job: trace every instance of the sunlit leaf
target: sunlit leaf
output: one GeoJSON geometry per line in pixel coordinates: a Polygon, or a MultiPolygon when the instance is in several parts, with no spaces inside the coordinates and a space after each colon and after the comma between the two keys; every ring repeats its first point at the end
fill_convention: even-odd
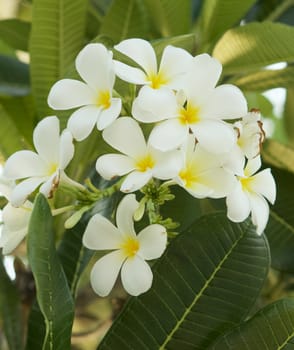
{"type": "Polygon", "coordinates": [[[30,32],[31,28],[31,23],[27,22],[17,19],[8,19],[0,21],[0,39],[15,49],[19,50],[28,51],[28,45],[30,32]]]}

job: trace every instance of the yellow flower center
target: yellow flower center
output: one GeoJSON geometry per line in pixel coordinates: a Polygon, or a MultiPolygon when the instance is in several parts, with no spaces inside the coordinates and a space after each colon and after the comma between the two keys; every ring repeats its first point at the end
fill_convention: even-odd
{"type": "Polygon", "coordinates": [[[182,180],[183,181],[186,188],[188,188],[192,187],[193,184],[198,181],[198,178],[196,174],[196,170],[194,166],[188,165],[188,166],[180,171],[179,176],[182,180]]]}
{"type": "Polygon", "coordinates": [[[58,168],[58,164],[56,163],[51,163],[49,166],[48,171],[48,175],[52,175],[56,172],[58,168]]]}
{"type": "Polygon", "coordinates": [[[139,240],[138,242],[137,238],[128,236],[124,241],[121,246],[121,248],[125,256],[129,258],[130,257],[134,257],[137,253],[140,247],[139,240]]]}
{"type": "Polygon", "coordinates": [[[188,103],[186,107],[182,107],[179,111],[179,115],[178,117],[181,123],[184,124],[193,124],[197,123],[200,119],[199,114],[199,108],[192,105],[188,103]]]}
{"type": "Polygon", "coordinates": [[[154,166],[155,162],[153,158],[150,154],[147,154],[147,155],[143,157],[138,160],[137,159],[136,167],[138,171],[144,172],[149,169],[152,169],[154,166]]]}
{"type": "Polygon", "coordinates": [[[162,85],[166,85],[168,83],[168,79],[164,74],[164,73],[160,71],[156,74],[150,74],[147,78],[151,83],[150,87],[151,86],[154,89],[159,89],[162,85]]]}
{"type": "Polygon", "coordinates": [[[103,91],[99,91],[98,96],[96,101],[96,105],[99,107],[103,107],[104,109],[108,109],[110,107],[111,103],[111,99],[110,92],[107,90],[103,91]]]}
{"type": "Polygon", "coordinates": [[[246,191],[250,192],[252,191],[251,188],[252,177],[238,177],[239,180],[241,184],[243,190],[246,191]]]}

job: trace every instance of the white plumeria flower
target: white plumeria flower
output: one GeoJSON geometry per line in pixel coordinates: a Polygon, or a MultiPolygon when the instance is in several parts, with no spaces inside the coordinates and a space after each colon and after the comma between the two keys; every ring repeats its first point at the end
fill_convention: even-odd
{"type": "Polygon", "coordinates": [[[133,119],[129,117],[121,117],[115,121],[112,125],[103,131],[103,139],[114,148],[124,154],[107,154],[97,158],[96,169],[99,174],[106,179],[109,180],[117,176],[127,175],[121,186],[121,191],[126,192],[133,192],[143,187],[152,177],[164,180],[171,179],[176,175],[182,164],[182,154],[179,150],[164,153],[153,148],[146,142],[142,131],[138,123],[133,119]]]}
{"type": "Polygon", "coordinates": [[[168,106],[160,104],[160,101],[144,96],[144,102],[140,102],[140,106],[135,105],[132,112],[135,118],[143,122],[156,121],[167,119],[155,126],[150,136],[150,142],[153,147],[165,151],[178,147],[184,142],[190,129],[197,139],[200,145],[208,151],[214,153],[221,153],[230,152],[236,141],[236,135],[231,125],[228,124],[222,120],[229,119],[236,119],[244,116],[247,112],[247,105],[245,97],[239,89],[235,86],[227,84],[215,87],[218,80],[221,74],[222,68],[221,64],[215,59],[206,54],[202,54],[193,58],[192,63],[189,67],[189,72],[186,76],[185,83],[182,90],[173,98],[174,100],[168,106]]]}
{"type": "Polygon", "coordinates": [[[276,196],[276,185],[270,169],[265,169],[258,173],[256,173],[261,165],[261,160],[259,155],[258,157],[248,160],[247,164],[244,170],[244,177],[239,176],[237,184],[235,188],[227,197],[226,202],[228,210],[227,214],[229,219],[235,222],[242,222],[251,214],[253,224],[256,225],[256,230],[259,235],[263,232],[267,223],[269,215],[269,206],[265,198],[271,203],[274,203],[276,196]]]}
{"type": "Polygon", "coordinates": [[[203,198],[207,197],[216,198],[222,198],[232,191],[236,184],[235,176],[220,166],[222,161],[219,156],[210,153],[204,150],[199,144],[195,144],[195,139],[193,135],[189,135],[187,142],[183,147],[185,154],[185,159],[183,167],[180,170],[175,180],[177,183],[193,196],[197,198],[203,198]]]}
{"type": "Polygon", "coordinates": [[[101,296],[106,296],[110,293],[121,269],[121,279],[124,289],[130,294],[136,296],[147,291],[152,286],[153,275],[151,269],[145,260],[152,260],[160,257],[163,253],[166,247],[167,241],[167,235],[166,230],[162,225],[156,224],[151,225],[145,228],[137,235],[135,234],[133,216],[139,205],[135,198],[135,195],[131,194],[124,197],[118,206],[116,216],[117,228],[108,220],[99,214],[94,215],[89,222],[83,237],[83,243],[87,248],[95,250],[115,250],[97,261],[92,269],[90,278],[92,287],[97,294],[101,296]]]}
{"type": "MultiPolygon", "coordinates": [[[[21,242],[27,233],[28,229],[28,226],[33,206],[33,204],[29,201],[25,201],[21,207],[17,208],[14,207],[9,203],[3,208],[2,213],[2,229],[0,239],[0,248],[2,248],[2,253],[5,255],[10,254],[21,242]]],[[[8,181],[2,177],[0,180],[0,192],[9,202],[12,190],[15,185],[13,181],[8,181]]]]}
{"type": "Polygon", "coordinates": [[[80,141],[86,138],[91,132],[97,123],[98,130],[102,130],[108,126],[119,116],[121,109],[121,99],[112,97],[112,92],[115,80],[115,75],[112,57],[112,52],[107,50],[102,44],[88,44],[78,55],[75,62],[76,70],[85,82],[71,79],[63,79],[55,83],[51,89],[48,98],[48,103],[51,108],[58,110],[65,110],[78,107],[81,107],[74,112],[69,119],[67,127],[72,133],[75,139],[80,141]]]}
{"type": "MultiPolygon", "coordinates": [[[[148,41],[141,39],[134,38],[125,40],[113,47],[118,51],[129,57],[142,68],[131,67],[119,61],[115,61],[115,69],[116,73],[121,79],[134,84],[143,85],[140,91],[139,96],[135,99],[134,104],[139,105],[147,99],[151,101],[155,99],[159,105],[169,106],[173,99],[173,90],[177,90],[181,88],[183,83],[183,79],[192,60],[192,56],[188,52],[183,49],[168,45],[163,51],[161,61],[158,68],[156,55],[154,49],[148,41]]],[[[153,120],[149,120],[151,123],[153,120]]]]}
{"type": "Polygon", "coordinates": [[[11,196],[11,204],[16,207],[22,205],[28,196],[41,184],[40,192],[48,197],[52,196],[54,189],[57,187],[60,180],[65,175],[64,170],[74,156],[74,149],[72,135],[68,130],[64,130],[60,136],[59,121],[57,117],[53,116],[45,118],[39,122],[34,131],[33,136],[34,145],[38,153],[28,150],[18,151],[9,157],[4,167],[3,175],[10,180],[16,180],[25,179],[16,185],[12,191],[11,196]]]}

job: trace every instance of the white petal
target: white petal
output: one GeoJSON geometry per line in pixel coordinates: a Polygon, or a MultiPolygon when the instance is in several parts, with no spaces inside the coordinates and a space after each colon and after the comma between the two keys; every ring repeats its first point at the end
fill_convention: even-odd
{"type": "Polygon", "coordinates": [[[148,226],[141,231],[138,235],[138,240],[140,244],[140,248],[137,254],[145,260],[150,260],[158,258],[162,255],[166,248],[167,242],[167,233],[165,227],[161,225],[157,224],[153,224],[148,226]]]}
{"type": "Polygon", "coordinates": [[[92,105],[89,106],[85,106],[80,108],[73,113],[70,117],[67,124],[67,128],[69,129],[73,136],[77,141],[81,141],[88,137],[93,129],[100,113],[102,108],[92,105]]]}
{"type": "Polygon", "coordinates": [[[172,88],[177,89],[181,88],[181,81],[180,77],[184,75],[188,70],[192,61],[192,56],[184,49],[168,45],[164,50],[162,56],[159,72],[164,74],[168,79],[167,85],[172,88]]]}
{"type": "Polygon", "coordinates": [[[70,131],[66,129],[62,132],[62,133],[60,137],[60,146],[59,153],[60,151],[59,158],[59,168],[60,170],[64,170],[67,166],[73,157],[74,156],[74,152],[73,137],[70,131]]]}
{"type": "Polygon", "coordinates": [[[129,235],[136,236],[134,228],[134,221],[133,217],[136,210],[138,209],[139,205],[134,194],[131,194],[124,197],[119,204],[117,208],[116,217],[116,224],[121,233],[129,235]]]}
{"type": "Polygon", "coordinates": [[[134,118],[141,122],[148,123],[157,122],[168,118],[172,118],[177,116],[178,109],[177,100],[175,95],[173,91],[169,89],[164,87],[159,89],[153,89],[148,86],[143,86],[140,91],[137,97],[134,101],[132,107],[132,114],[134,118]]]}
{"type": "Polygon", "coordinates": [[[127,193],[136,191],[146,185],[152,177],[152,172],[150,171],[142,172],[138,171],[134,171],[127,175],[127,176],[121,186],[120,190],[123,192],[127,193]]]}
{"type": "Polygon", "coordinates": [[[2,230],[2,234],[0,238],[0,247],[3,247],[2,251],[3,255],[5,255],[9,254],[19,245],[26,235],[27,233],[27,229],[22,229],[18,231],[11,232],[6,230],[5,226],[3,226],[2,230]]]}
{"type": "Polygon", "coordinates": [[[222,119],[234,119],[239,118],[247,114],[247,103],[245,98],[243,94],[240,89],[233,85],[225,84],[227,85],[221,85],[214,89],[212,93],[209,97],[205,104],[201,106],[201,111],[203,118],[222,119]]]}
{"type": "Polygon", "coordinates": [[[118,77],[123,80],[134,84],[142,85],[146,84],[146,75],[141,69],[133,67],[131,67],[121,62],[117,61],[114,60],[114,62],[115,72],[118,77]]]}
{"type": "Polygon", "coordinates": [[[226,199],[227,209],[227,215],[230,220],[234,222],[241,222],[243,221],[249,216],[251,209],[248,196],[243,192],[242,187],[240,183],[238,183],[234,191],[229,194],[226,199]]]}
{"type": "Polygon", "coordinates": [[[264,196],[265,197],[273,204],[275,200],[276,196],[276,185],[270,169],[265,169],[263,170],[252,177],[252,181],[250,183],[250,189],[251,189],[255,192],[264,196]]]}
{"type": "Polygon", "coordinates": [[[42,183],[47,180],[47,177],[33,177],[25,180],[19,183],[13,190],[11,196],[11,203],[12,205],[17,207],[23,204],[27,197],[42,183]]]}
{"type": "Polygon", "coordinates": [[[244,172],[247,177],[251,176],[257,172],[257,171],[261,166],[261,157],[259,156],[248,160],[246,166],[244,170],[244,172]]]}
{"type": "Polygon", "coordinates": [[[9,179],[15,180],[32,176],[43,176],[47,171],[47,165],[42,160],[39,155],[32,151],[22,150],[24,151],[19,151],[11,155],[6,162],[3,171],[3,175],[9,179]]]}
{"type": "Polygon", "coordinates": [[[223,158],[222,164],[225,169],[231,172],[236,175],[240,176],[244,176],[245,157],[243,153],[240,148],[236,144],[229,153],[225,153],[222,158],[223,158]]]}
{"type": "Polygon", "coordinates": [[[207,54],[201,54],[194,57],[192,62],[191,67],[187,76],[186,83],[184,87],[189,99],[193,100],[197,104],[202,104],[211,93],[216,85],[221,75],[222,67],[219,61],[212,57],[207,54]]]}
{"type": "Polygon", "coordinates": [[[111,180],[117,176],[121,176],[126,174],[130,172],[135,169],[135,163],[133,159],[127,156],[118,154],[107,154],[98,158],[96,164],[96,169],[99,174],[104,178],[107,180],[111,180]]]}
{"type": "Polygon", "coordinates": [[[155,150],[152,150],[153,156],[156,160],[156,163],[153,169],[153,176],[156,178],[163,180],[171,179],[171,178],[175,177],[183,166],[184,160],[183,152],[176,150],[175,151],[163,152],[155,150]]]}
{"type": "Polygon", "coordinates": [[[224,122],[216,120],[202,120],[197,123],[190,126],[200,145],[208,151],[217,154],[229,152],[232,149],[236,142],[236,135],[232,127],[224,122]]]}
{"type": "Polygon", "coordinates": [[[134,119],[127,117],[121,117],[114,121],[108,128],[104,129],[103,134],[104,140],[114,148],[123,153],[134,158],[139,158],[146,153],[146,144],[144,136],[142,130],[139,125],[134,119]]]}
{"type": "Polygon", "coordinates": [[[114,69],[112,61],[112,53],[106,49],[104,45],[97,43],[93,43],[85,46],[80,52],[77,57],[75,62],[77,71],[86,83],[90,85],[93,89],[102,90],[110,90],[113,88],[114,78],[114,69]]]}
{"type": "Polygon", "coordinates": [[[184,143],[188,135],[189,128],[188,125],[178,122],[180,121],[176,118],[164,121],[154,127],[149,137],[148,143],[153,147],[162,151],[167,151],[178,148],[180,146],[184,143]]]}
{"type": "Polygon", "coordinates": [[[122,236],[119,230],[107,219],[99,214],[95,214],[97,215],[92,216],[87,225],[85,232],[83,236],[83,245],[88,248],[94,250],[104,250],[119,249],[122,242],[122,236]]]}
{"type": "Polygon", "coordinates": [[[48,100],[48,105],[52,108],[58,110],[64,110],[78,107],[91,104],[94,104],[96,97],[95,91],[91,89],[88,85],[80,81],[75,80],[71,79],[63,79],[56,82],[52,87],[49,93],[48,100]]]}
{"type": "Polygon", "coordinates": [[[113,98],[112,100],[111,98],[111,106],[107,109],[103,109],[100,114],[97,122],[97,126],[98,130],[102,130],[104,129],[114,122],[114,121],[119,115],[121,111],[121,105],[122,107],[121,99],[117,98],[113,98]]]}
{"type": "Polygon", "coordinates": [[[131,38],[133,39],[128,39],[121,42],[113,47],[120,52],[129,57],[143,68],[147,74],[153,73],[157,73],[157,67],[156,56],[153,48],[149,42],[145,40],[136,38],[131,38]]]}
{"type": "Polygon", "coordinates": [[[256,231],[258,235],[261,235],[265,228],[269,217],[269,206],[265,199],[261,196],[253,194],[254,193],[249,193],[249,198],[251,209],[251,215],[253,224],[256,225],[256,231]]]}
{"type": "Polygon", "coordinates": [[[153,276],[150,266],[143,260],[140,257],[136,256],[126,260],[122,267],[121,273],[121,277],[122,283],[124,288],[130,295],[137,296],[145,292],[150,289],[152,284],[153,276]]]}
{"type": "Polygon", "coordinates": [[[33,140],[36,150],[42,159],[50,163],[57,163],[58,165],[59,159],[59,144],[60,136],[59,121],[56,116],[51,116],[53,117],[48,117],[40,121],[34,130],[33,136],[33,140]]]}
{"type": "Polygon", "coordinates": [[[92,287],[98,295],[103,297],[108,295],[113,287],[116,280],[118,276],[119,272],[124,260],[125,260],[125,256],[122,254],[121,250],[117,250],[106,255],[97,261],[94,266],[91,272],[90,278],[92,287]]]}
{"type": "Polygon", "coordinates": [[[43,194],[48,198],[50,198],[53,196],[53,192],[55,191],[58,186],[60,177],[60,175],[59,171],[57,171],[50,176],[48,180],[47,178],[40,187],[39,192],[43,194]]]}

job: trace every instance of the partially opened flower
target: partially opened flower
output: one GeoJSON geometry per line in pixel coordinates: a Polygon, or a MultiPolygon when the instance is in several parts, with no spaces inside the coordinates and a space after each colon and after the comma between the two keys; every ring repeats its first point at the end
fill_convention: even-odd
{"type": "MultiPolygon", "coordinates": [[[[2,211],[2,228],[0,238],[0,248],[2,248],[2,252],[4,255],[9,254],[19,245],[27,233],[30,218],[33,206],[30,201],[25,201],[21,207],[17,208],[13,207],[10,203],[6,204],[2,211]]],[[[9,202],[12,190],[15,185],[13,181],[6,181],[6,179],[0,178],[0,192],[9,202]]]]}
{"type": "Polygon", "coordinates": [[[96,262],[91,272],[91,284],[95,292],[101,296],[105,296],[109,294],[121,270],[121,280],[124,288],[130,294],[136,296],[147,291],[152,286],[153,275],[151,269],[145,260],[150,260],[158,258],[162,255],[166,247],[167,241],[167,235],[166,230],[162,225],[154,224],[144,228],[137,236],[134,227],[133,215],[140,205],[135,199],[135,195],[131,194],[124,197],[117,208],[116,219],[117,228],[104,217],[99,214],[94,215],[89,222],[83,237],[83,243],[87,248],[97,250],[114,250],[107,254],[96,262]]]}
{"type": "Polygon", "coordinates": [[[176,175],[182,164],[182,154],[179,150],[168,152],[162,152],[153,148],[146,142],[142,131],[139,125],[134,119],[127,117],[121,117],[115,121],[112,125],[103,131],[103,139],[114,148],[124,154],[105,154],[97,159],[96,168],[98,173],[107,180],[109,180],[117,176],[127,175],[122,184],[121,191],[126,192],[133,192],[143,187],[153,177],[164,180],[171,179],[176,175]]]}
{"type": "Polygon", "coordinates": [[[185,160],[183,166],[180,170],[175,180],[177,183],[193,196],[197,198],[203,198],[207,197],[216,198],[222,198],[232,191],[236,183],[235,176],[231,173],[222,168],[222,159],[218,156],[205,151],[199,144],[195,144],[195,139],[193,135],[189,135],[188,139],[185,145],[182,147],[185,153],[185,160]]]}
{"type": "Polygon", "coordinates": [[[115,80],[115,76],[112,56],[112,52],[108,51],[102,44],[88,44],[78,55],[75,62],[76,68],[84,82],[71,79],[63,79],[55,83],[51,89],[48,98],[48,103],[51,108],[58,110],[64,110],[81,107],[74,112],[69,119],[67,127],[78,141],[85,139],[91,132],[96,124],[99,131],[110,125],[118,116],[121,110],[121,99],[112,97],[112,92],[115,80]]]}
{"type": "Polygon", "coordinates": [[[227,84],[215,87],[218,80],[221,74],[222,67],[220,63],[215,59],[206,54],[201,54],[194,58],[187,75],[183,86],[183,90],[173,97],[173,101],[167,106],[159,101],[146,94],[138,107],[135,103],[132,113],[136,119],[143,122],[158,121],[163,121],[155,126],[150,136],[150,144],[155,148],[165,151],[178,147],[184,142],[190,130],[192,131],[200,145],[208,151],[214,153],[221,153],[230,152],[236,141],[236,135],[231,125],[228,124],[222,120],[239,118],[247,114],[247,105],[246,100],[241,91],[235,86],[227,84]]]}
{"type": "Polygon", "coordinates": [[[226,201],[228,211],[227,214],[229,219],[235,222],[242,222],[251,214],[252,221],[256,228],[257,233],[261,234],[264,230],[268,220],[269,214],[269,206],[266,199],[273,204],[276,197],[276,185],[270,169],[265,169],[258,173],[256,173],[261,165],[261,160],[259,156],[248,161],[244,170],[244,176],[238,176],[238,181],[234,190],[227,196],[226,201]]]}
{"type": "Polygon", "coordinates": [[[11,194],[11,205],[18,206],[22,205],[28,196],[41,184],[40,192],[48,197],[52,196],[53,192],[58,185],[60,180],[64,175],[64,170],[72,158],[74,153],[74,147],[72,141],[72,134],[67,130],[63,131],[60,136],[59,123],[57,116],[47,117],[40,121],[36,127],[33,134],[33,140],[37,153],[32,151],[25,150],[19,151],[10,156],[5,164],[3,173],[5,177],[11,180],[23,180],[14,187],[11,194]]]}

